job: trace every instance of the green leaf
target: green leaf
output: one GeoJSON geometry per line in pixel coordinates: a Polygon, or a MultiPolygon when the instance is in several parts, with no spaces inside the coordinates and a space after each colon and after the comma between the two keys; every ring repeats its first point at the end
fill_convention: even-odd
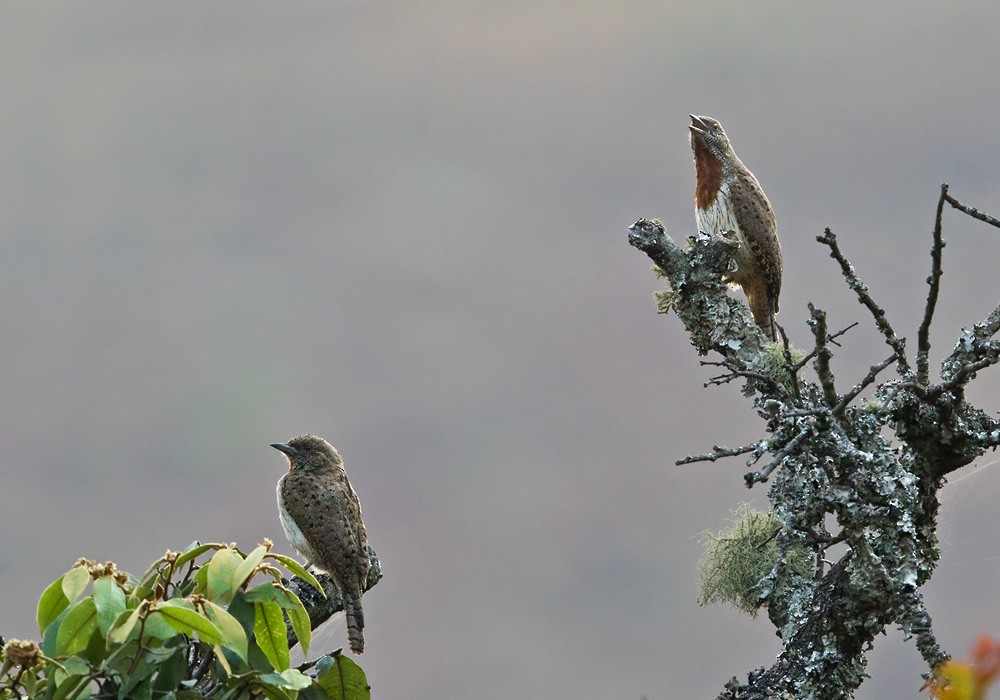
{"type": "MultiPolygon", "coordinates": [[[[138,580],[138,584],[135,588],[141,598],[147,597],[152,590],[154,584],[161,574],[169,571],[170,567],[166,560],[166,554],[151,565],[138,580]]],[[[220,544],[201,544],[196,540],[190,544],[185,551],[179,554],[173,565],[175,573],[181,569],[183,565],[207,551],[213,548],[217,549],[225,546],[220,544]]]]}
{"type": "Polygon", "coordinates": [[[194,583],[193,592],[198,594],[207,595],[208,582],[207,584],[208,567],[205,564],[196,570],[193,580],[194,583]]]}
{"type": "Polygon", "coordinates": [[[289,668],[279,674],[285,681],[289,689],[298,690],[304,689],[312,685],[312,679],[297,669],[289,668]]]}
{"type": "Polygon", "coordinates": [[[279,673],[271,673],[260,676],[259,681],[284,689],[293,690],[301,690],[312,685],[312,679],[296,669],[291,668],[279,673]]]}
{"type": "Polygon", "coordinates": [[[221,604],[228,604],[239,587],[239,583],[234,583],[237,571],[244,560],[240,554],[234,550],[228,548],[217,551],[207,565],[207,587],[205,595],[210,599],[221,604]]]}
{"type": "Polygon", "coordinates": [[[137,645],[136,653],[141,655],[135,660],[135,654],[128,660],[128,664],[121,676],[119,688],[119,698],[126,698],[130,700],[135,696],[137,686],[146,681],[157,671],[155,663],[150,660],[146,654],[142,654],[137,645]]]}
{"type": "Polygon", "coordinates": [[[275,559],[293,574],[304,580],[315,588],[326,598],[326,593],[315,577],[309,572],[296,560],[284,555],[273,553],[269,553],[267,556],[275,559]]]}
{"type": "Polygon", "coordinates": [[[246,594],[242,592],[236,595],[228,607],[227,610],[241,625],[247,634],[252,634],[254,622],[255,612],[253,607],[246,599],[246,594]]]}
{"type": "Polygon", "coordinates": [[[138,621],[140,614],[140,607],[130,611],[123,611],[106,634],[109,645],[120,645],[125,643],[138,621]]]}
{"type": "Polygon", "coordinates": [[[47,587],[40,597],[36,614],[40,634],[44,633],[47,627],[58,617],[60,613],[68,607],[70,602],[63,589],[64,575],[47,587]]]}
{"type": "Polygon", "coordinates": [[[120,675],[126,674],[137,654],[140,653],[140,645],[139,640],[132,638],[112,651],[108,653],[102,664],[103,668],[111,671],[120,675]]]}
{"type": "Polygon", "coordinates": [[[308,655],[308,650],[311,639],[311,622],[303,604],[295,593],[288,589],[281,589],[277,598],[277,602],[286,612],[304,655],[308,655]]]}
{"type": "Polygon", "coordinates": [[[156,610],[173,629],[184,634],[190,635],[197,633],[200,640],[213,645],[221,643],[223,639],[221,632],[212,622],[195,610],[194,605],[186,599],[171,599],[160,603],[156,610]]]}
{"type": "Polygon", "coordinates": [[[67,678],[71,676],[83,676],[89,674],[91,670],[90,666],[85,660],[78,656],[71,656],[62,661],[60,667],[56,667],[54,673],[54,679],[58,685],[67,678]]]}
{"type": "Polygon", "coordinates": [[[152,700],[152,688],[149,678],[145,678],[128,691],[127,700],[152,700]]]}
{"type": "Polygon", "coordinates": [[[105,576],[95,580],[92,596],[98,613],[98,628],[102,635],[106,635],[120,614],[126,610],[125,594],[112,577],[105,576]]]}
{"type": "Polygon", "coordinates": [[[201,544],[195,541],[179,556],[175,563],[175,569],[178,569],[188,562],[200,556],[206,552],[213,549],[221,549],[225,546],[217,543],[201,544]]]}
{"type": "Polygon", "coordinates": [[[56,656],[69,656],[85,649],[89,643],[90,637],[97,626],[97,613],[94,601],[91,597],[87,597],[69,609],[59,628],[56,639],[56,656]]]}
{"type": "Polygon", "coordinates": [[[28,698],[42,697],[45,693],[45,691],[49,685],[49,679],[45,678],[40,680],[36,670],[24,672],[21,677],[20,682],[25,688],[28,698]]]}
{"type": "Polygon", "coordinates": [[[126,659],[116,658],[114,668],[120,677],[117,697],[129,700],[141,695],[151,693],[155,682],[160,689],[160,683],[166,686],[165,690],[173,690],[184,680],[188,671],[187,660],[188,640],[177,634],[172,641],[162,646],[139,646],[137,640],[132,640],[124,647],[134,650],[126,659]],[[134,657],[139,653],[139,659],[134,657]]]}
{"type": "MultiPolygon", "coordinates": [[[[262,676],[254,686],[254,690],[262,692],[270,700],[292,700],[298,693],[291,691],[279,686],[265,681],[262,676]]],[[[276,676],[276,674],[268,674],[266,675],[276,676]]]]}
{"type": "Polygon", "coordinates": [[[285,670],[289,667],[290,659],[284,619],[280,606],[274,601],[255,603],[254,636],[261,650],[274,669],[280,672],[285,670]]]}
{"type": "Polygon", "coordinates": [[[265,603],[270,600],[278,600],[281,589],[273,580],[267,582],[243,592],[244,597],[251,603],[265,603]]]}
{"type": "Polygon", "coordinates": [[[91,697],[89,686],[91,682],[87,675],[71,675],[61,682],[57,683],[53,696],[53,700],[66,700],[91,697]]]}
{"type": "Polygon", "coordinates": [[[56,641],[60,627],[68,611],[68,608],[62,611],[46,628],[41,641],[41,648],[44,655],[50,657],[57,657],[56,641]]]}
{"type": "Polygon", "coordinates": [[[261,562],[268,550],[262,544],[247,555],[245,559],[237,568],[233,576],[233,582],[235,586],[230,592],[230,598],[245,584],[257,567],[261,562]]]}
{"type": "Polygon", "coordinates": [[[176,690],[180,684],[187,676],[188,668],[186,655],[187,649],[186,645],[179,645],[169,657],[158,664],[155,678],[152,683],[152,689],[161,693],[176,690]]]}
{"type": "Polygon", "coordinates": [[[88,568],[84,564],[73,568],[62,577],[62,588],[65,596],[70,602],[74,602],[82,594],[90,580],[90,576],[88,568]]]}
{"type": "Polygon", "coordinates": [[[167,641],[176,638],[180,633],[166,621],[164,616],[157,614],[151,614],[146,618],[142,628],[144,642],[147,638],[167,641]]]}
{"type": "Polygon", "coordinates": [[[370,700],[370,691],[364,671],[352,660],[340,654],[325,657],[317,664],[318,674],[317,681],[332,700],[370,700]],[[328,658],[332,662],[325,662],[328,658]]]}
{"type": "Polygon", "coordinates": [[[168,568],[165,560],[161,557],[149,567],[137,581],[133,594],[141,598],[146,598],[152,591],[154,584],[158,577],[161,570],[168,568]]]}
{"type": "Polygon", "coordinates": [[[257,603],[258,602],[264,602],[276,600],[278,589],[274,582],[268,582],[248,590],[243,593],[245,599],[249,602],[257,603]]]}
{"type": "Polygon", "coordinates": [[[245,631],[239,621],[225,609],[210,601],[205,601],[205,614],[219,630],[223,636],[222,644],[237,654],[243,662],[247,663],[248,643],[245,631]]]}

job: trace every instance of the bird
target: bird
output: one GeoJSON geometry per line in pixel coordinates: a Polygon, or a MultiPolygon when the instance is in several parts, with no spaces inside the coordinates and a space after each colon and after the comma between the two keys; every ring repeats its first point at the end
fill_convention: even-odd
{"type": "Polygon", "coordinates": [[[690,115],[691,122],[689,128],[696,173],[695,199],[697,224],[700,231],[711,235],[734,230],[740,245],[734,260],[736,269],[729,272],[724,279],[742,288],[746,296],[754,321],[773,341],[777,339],[775,316],[780,308],[778,303],[782,273],[782,254],[772,207],[757,179],[736,154],[721,124],[711,117],[690,115]]]}
{"type": "Polygon", "coordinates": [[[307,559],[306,569],[312,566],[332,577],[343,597],[349,646],[356,655],[364,652],[364,619],[361,601],[368,575],[369,565],[366,530],[362,518],[360,500],[349,482],[342,458],[336,449],[323,438],[308,433],[293,438],[284,443],[272,443],[271,447],[285,453],[290,470],[279,479],[277,487],[277,500],[281,525],[289,541],[298,553],[307,559]]]}

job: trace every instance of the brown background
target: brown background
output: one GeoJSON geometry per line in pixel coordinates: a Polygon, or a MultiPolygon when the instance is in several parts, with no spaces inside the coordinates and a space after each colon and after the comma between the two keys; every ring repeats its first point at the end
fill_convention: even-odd
{"type": "MultiPolygon", "coordinates": [[[[779,646],[767,621],[695,604],[700,532],[722,527],[741,499],[764,505],[764,489],[745,490],[741,461],[674,467],[678,456],[757,439],[762,426],[735,386],[710,389],[676,318],[655,315],[649,261],[626,244],[626,227],[639,216],[659,216],[678,239],[693,232],[693,170],[686,132],[689,111],[718,117],[769,194],[777,214],[787,268],[779,318],[799,345],[808,343],[806,301],[825,307],[835,329],[861,319],[833,360],[844,389],[889,353],[815,237],[829,224],[900,332],[913,338],[923,306],[934,205],[942,180],[968,204],[1000,214],[1000,59],[997,3],[553,2],[85,3],[7,4],[0,22],[0,596],[0,635],[34,637],[34,605],[41,590],[83,554],[138,572],[164,551],[200,539],[254,545],[268,536],[287,554],[273,499],[283,460],[268,444],[309,430],[328,437],[343,453],[387,577],[366,599],[369,679],[381,698],[714,698],[728,677],[771,662],[779,646]]],[[[1000,634],[996,466],[966,469],[944,492],[941,566],[925,591],[942,643],[963,656],[980,629],[1000,634]]],[[[1000,232],[949,212],[943,296],[933,336],[937,363],[958,333],[996,305],[1000,232]]],[[[916,697],[923,665],[915,648],[893,630],[878,642],[859,698],[916,697]]],[[[980,377],[969,397],[991,412],[1000,408],[996,371],[980,377]]],[[[318,650],[344,645],[343,623],[324,631],[318,650]]]]}

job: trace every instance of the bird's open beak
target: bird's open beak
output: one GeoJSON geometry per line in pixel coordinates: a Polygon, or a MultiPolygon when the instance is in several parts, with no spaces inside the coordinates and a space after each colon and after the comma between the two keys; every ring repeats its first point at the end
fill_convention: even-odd
{"type": "Polygon", "coordinates": [[[297,453],[295,449],[286,443],[274,443],[270,445],[270,446],[284,453],[289,456],[293,456],[297,453]]]}
{"type": "Polygon", "coordinates": [[[691,120],[691,124],[689,128],[692,132],[705,133],[708,129],[707,125],[697,116],[693,115],[689,115],[691,120]]]}

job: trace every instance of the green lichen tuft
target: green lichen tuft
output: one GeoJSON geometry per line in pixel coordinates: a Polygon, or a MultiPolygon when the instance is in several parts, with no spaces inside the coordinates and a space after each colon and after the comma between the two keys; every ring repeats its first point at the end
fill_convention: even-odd
{"type": "MultiPolygon", "coordinates": [[[[781,556],[778,535],[783,525],[775,513],[760,511],[743,502],[735,511],[733,525],[717,534],[707,533],[705,553],[699,562],[700,588],[699,604],[728,603],[754,618],[764,602],[761,587],[762,580],[771,572],[781,556]]],[[[810,553],[803,548],[796,548],[786,554],[786,564],[793,570],[806,572],[811,564],[810,553]]]]}
{"type": "Polygon", "coordinates": [[[658,313],[664,314],[668,313],[673,307],[678,295],[669,285],[665,289],[654,292],[658,313]]]}
{"type": "MultiPolygon", "coordinates": [[[[794,393],[794,378],[787,368],[787,362],[784,352],[784,344],[780,341],[766,343],[762,349],[761,358],[763,362],[763,373],[789,394],[794,393]]],[[[789,354],[793,365],[797,365],[805,356],[805,352],[795,347],[790,345],[789,354]]]]}

